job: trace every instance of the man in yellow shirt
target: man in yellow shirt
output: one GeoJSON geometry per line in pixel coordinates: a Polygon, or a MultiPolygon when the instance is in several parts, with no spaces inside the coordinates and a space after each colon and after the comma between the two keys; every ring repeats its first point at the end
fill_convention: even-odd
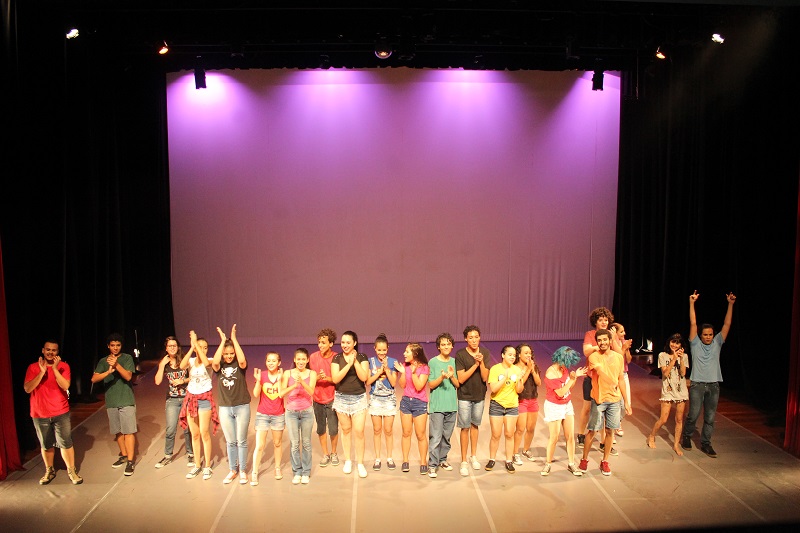
{"type": "MultiPolygon", "coordinates": [[[[624,365],[623,356],[611,349],[611,333],[605,329],[600,329],[595,332],[598,349],[587,357],[589,370],[594,370],[592,374],[591,407],[590,418],[585,442],[591,443],[596,432],[601,431],[604,423],[606,429],[604,442],[603,457],[600,468],[603,475],[610,476],[611,470],[608,461],[614,439],[614,431],[620,427],[622,398],[627,395],[627,388],[624,379],[624,365]]],[[[591,449],[591,445],[585,445],[583,451],[583,456],[580,462],[579,468],[582,472],[586,472],[588,468],[588,456],[591,449]]],[[[629,402],[625,407],[626,415],[631,415],[633,411],[629,402]]]]}

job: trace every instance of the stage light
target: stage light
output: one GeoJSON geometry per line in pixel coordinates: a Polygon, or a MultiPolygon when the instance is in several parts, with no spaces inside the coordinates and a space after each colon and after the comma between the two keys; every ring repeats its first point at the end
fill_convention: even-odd
{"type": "Polygon", "coordinates": [[[375,46],[374,52],[376,57],[380,59],[388,59],[392,55],[393,51],[389,45],[384,41],[379,41],[375,46]]]}
{"type": "Polygon", "coordinates": [[[595,70],[592,79],[592,90],[595,91],[599,90],[602,91],[603,89],[603,85],[604,75],[603,71],[598,69],[599,70],[595,70]]]}
{"type": "Polygon", "coordinates": [[[206,79],[205,70],[199,66],[194,69],[195,87],[197,89],[206,89],[206,79]]]}
{"type": "Polygon", "coordinates": [[[71,28],[66,34],[66,38],[69,39],[73,39],[78,37],[79,35],[79,30],[76,28],[71,28]]]}
{"type": "Polygon", "coordinates": [[[655,57],[662,60],[666,59],[666,55],[660,49],[660,45],[655,52],[655,57]]]}
{"type": "Polygon", "coordinates": [[[711,39],[714,43],[718,44],[722,44],[723,43],[725,39],[722,35],[718,33],[714,33],[711,37],[711,39]]]}
{"type": "Polygon", "coordinates": [[[165,40],[163,43],[163,44],[158,51],[158,54],[163,55],[167,54],[169,52],[169,48],[165,40]]]}

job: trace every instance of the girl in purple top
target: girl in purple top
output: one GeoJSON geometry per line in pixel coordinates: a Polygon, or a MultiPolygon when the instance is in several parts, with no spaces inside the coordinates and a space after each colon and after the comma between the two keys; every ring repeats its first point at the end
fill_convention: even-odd
{"type": "Polygon", "coordinates": [[[400,404],[402,432],[402,452],[403,458],[402,471],[407,473],[410,469],[409,464],[409,456],[412,427],[417,437],[420,462],[420,474],[427,475],[428,437],[427,433],[428,415],[428,379],[430,372],[428,365],[428,360],[421,345],[417,343],[407,344],[404,354],[405,364],[395,363],[395,368],[399,373],[399,386],[403,388],[403,396],[400,404]]]}
{"type": "Polygon", "coordinates": [[[317,373],[307,367],[309,359],[307,350],[299,347],[295,352],[294,360],[295,368],[284,372],[282,382],[282,393],[284,397],[285,415],[286,426],[290,437],[290,453],[293,475],[292,484],[309,484],[312,459],[311,435],[314,423],[313,402],[312,398],[317,378],[317,373]],[[302,443],[302,455],[300,448],[302,443]]]}

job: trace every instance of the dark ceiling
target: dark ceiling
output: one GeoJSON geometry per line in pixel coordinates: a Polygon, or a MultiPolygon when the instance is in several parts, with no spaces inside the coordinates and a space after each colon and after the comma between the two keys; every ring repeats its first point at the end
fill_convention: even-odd
{"type": "Polygon", "coordinates": [[[772,9],[780,17],[783,6],[767,8],[743,5],[699,4],[694,2],[562,1],[469,1],[275,2],[238,0],[131,1],[63,1],[65,29],[76,25],[82,35],[68,46],[99,49],[118,55],[136,56],[151,55],[166,41],[171,51],[160,59],[165,70],[174,71],[201,66],[205,68],[269,68],[386,67],[563,70],[629,70],[653,59],[655,49],[706,46],[713,31],[735,34],[738,22],[749,18],[754,10],[772,9]],[[389,59],[378,59],[373,50],[382,42],[394,51],[389,59]]]}

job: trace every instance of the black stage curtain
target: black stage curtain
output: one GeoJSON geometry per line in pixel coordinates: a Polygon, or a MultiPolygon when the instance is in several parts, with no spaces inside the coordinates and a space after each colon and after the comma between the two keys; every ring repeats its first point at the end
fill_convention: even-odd
{"type": "Polygon", "coordinates": [[[72,366],[71,400],[84,401],[96,399],[89,380],[98,357],[106,355],[105,337],[116,330],[126,338],[124,350],[130,354],[137,346],[143,358],[156,358],[166,336],[174,333],[170,277],[170,239],[164,75],[144,58],[126,58],[123,53],[84,48],[79,41],[66,43],[58,6],[47,7],[40,2],[17,2],[14,20],[4,26],[4,43],[10,43],[3,62],[9,77],[3,93],[3,179],[0,214],[17,427],[24,450],[39,447],[28,414],[28,399],[22,387],[26,366],[39,357],[44,340],[52,336],[61,341],[61,356],[72,366]]]}
{"type": "Polygon", "coordinates": [[[785,11],[778,18],[772,11],[742,23],[741,33],[721,48],[691,49],[640,72],[625,74],[630,96],[622,104],[616,262],[616,291],[613,309],[631,338],[651,338],[656,356],[671,333],[688,334],[688,298],[695,289],[701,294],[696,306],[699,323],[710,322],[719,332],[727,307],[725,294],[732,291],[737,295],[731,331],[722,352],[723,386],[773,414],[780,425],[787,393],[791,330],[798,327],[792,320],[792,294],[798,197],[798,120],[800,116],[798,101],[786,78],[799,64],[790,49],[789,34],[797,25],[797,11],[785,11]]]}

